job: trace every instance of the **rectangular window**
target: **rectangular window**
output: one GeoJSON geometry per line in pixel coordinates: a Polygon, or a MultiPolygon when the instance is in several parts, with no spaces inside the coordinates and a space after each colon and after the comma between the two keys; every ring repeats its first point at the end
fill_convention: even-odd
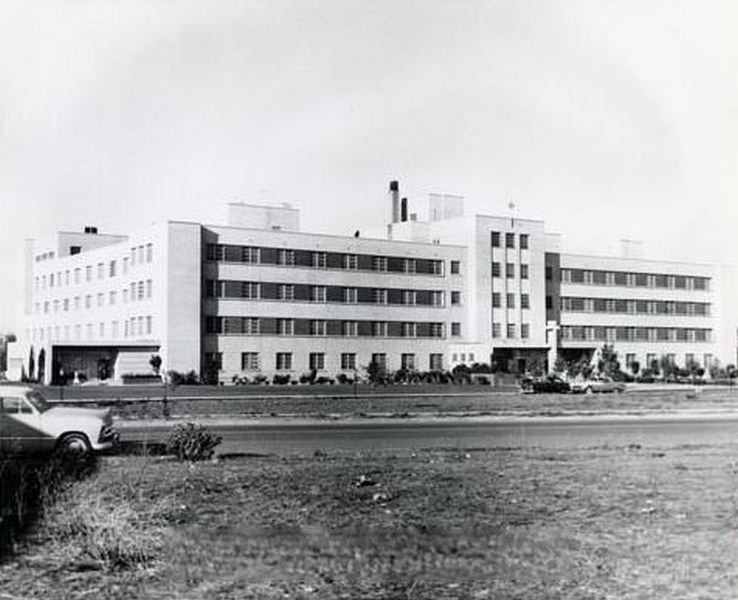
{"type": "Polygon", "coordinates": [[[515,264],[513,263],[507,263],[506,266],[506,278],[514,278],[515,276],[515,264]]]}
{"type": "Polygon", "coordinates": [[[275,361],[276,365],[276,369],[282,371],[288,370],[292,370],[292,353],[288,352],[277,352],[275,361]]]}
{"type": "Polygon", "coordinates": [[[341,326],[341,332],[343,336],[352,337],[357,337],[358,325],[357,321],[342,321],[341,326]]]}
{"type": "Polygon", "coordinates": [[[521,264],[520,267],[520,275],[521,279],[528,279],[529,277],[529,265],[527,264],[521,264]]]}
{"type": "Polygon", "coordinates": [[[277,319],[276,328],[277,329],[276,333],[279,335],[293,335],[294,320],[290,319],[281,318],[277,319]]]}
{"type": "Polygon", "coordinates": [[[417,300],[416,296],[416,292],[413,290],[403,290],[403,304],[408,305],[415,305],[417,300]]]}
{"type": "Polygon", "coordinates": [[[385,370],[387,366],[386,355],[385,353],[373,353],[372,355],[371,362],[377,366],[380,370],[385,370]]]}
{"type": "Polygon", "coordinates": [[[453,337],[457,337],[461,336],[461,323],[459,322],[452,322],[451,325],[451,334],[453,337]]]}
{"type": "Polygon", "coordinates": [[[383,321],[372,321],[371,324],[371,328],[372,336],[377,337],[386,337],[387,333],[387,323],[383,321]]]}
{"type": "Polygon", "coordinates": [[[401,337],[416,337],[416,323],[412,322],[403,322],[401,325],[401,337]]]}
{"type": "Polygon", "coordinates": [[[295,254],[293,250],[287,249],[280,249],[278,256],[278,264],[284,266],[293,266],[295,262],[295,254]]]}
{"type": "Polygon", "coordinates": [[[326,302],[326,296],[327,290],[326,286],[311,286],[310,291],[310,298],[312,302],[326,302]]]}
{"type": "Polygon", "coordinates": [[[347,287],[345,290],[345,302],[348,303],[353,304],[357,303],[357,297],[358,293],[357,288],[347,287]]]}
{"type": "Polygon", "coordinates": [[[402,369],[411,371],[415,370],[415,354],[411,353],[402,353],[401,356],[401,367],[402,369]]]}
{"type": "Polygon", "coordinates": [[[456,260],[452,260],[451,262],[450,260],[450,270],[451,274],[459,274],[460,272],[460,261],[456,260]]]}
{"type": "Polygon", "coordinates": [[[529,309],[530,305],[529,294],[525,293],[521,293],[521,302],[520,304],[522,309],[529,309]]]}
{"type": "Polygon", "coordinates": [[[316,319],[310,321],[310,335],[317,336],[322,336],[326,335],[326,320],[320,320],[316,319]]]}
{"type": "Polygon", "coordinates": [[[507,336],[505,336],[509,339],[514,339],[516,336],[516,325],[511,323],[507,325],[507,336]]]}
{"type": "Polygon", "coordinates": [[[513,233],[506,233],[505,236],[505,242],[506,248],[515,248],[515,234],[513,233]]]}
{"type": "Polygon", "coordinates": [[[356,370],[356,353],[341,353],[341,370],[347,371],[348,370],[356,370]]]}
{"type": "Polygon", "coordinates": [[[246,371],[259,371],[259,352],[241,352],[241,370],[246,371]]]}
{"type": "Polygon", "coordinates": [[[344,265],[347,270],[358,270],[358,259],[357,255],[353,254],[345,254],[344,257],[344,265]]]}
{"type": "Polygon", "coordinates": [[[97,307],[103,307],[104,305],[104,294],[102,293],[98,293],[97,296],[97,307]]]}
{"type": "Polygon", "coordinates": [[[491,231],[491,246],[494,248],[499,248],[500,246],[500,232],[495,231],[491,231]]]}
{"type": "Polygon", "coordinates": [[[508,293],[506,297],[506,305],[508,309],[514,308],[515,306],[515,295],[512,293],[508,293]]]}
{"type": "Polygon", "coordinates": [[[429,356],[429,370],[434,371],[439,371],[443,370],[443,354],[439,353],[430,353],[429,356]]]}
{"type": "Polygon", "coordinates": [[[520,234],[520,249],[528,249],[529,245],[529,235],[527,234],[520,234]]]}
{"type": "Polygon", "coordinates": [[[493,308],[497,308],[501,307],[501,294],[498,292],[493,292],[492,295],[492,304],[493,308]]]}
{"type": "Polygon", "coordinates": [[[325,368],[325,354],[321,352],[311,352],[309,355],[309,369],[317,371],[324,370],[325,368]]]}
{"type": "Polygon", "coordinates": [[[312,257],[312,264],[314,268],[326,268],[326,252],[313,252],[312,257]]]}
{"type": "Polygon", "coordinates": [[[277,290],[278,295],[278,299],[283,300],[294,300],[294,286],[291,284],[279,284],[277,290]]]}
{"type": "Polygon", "coordinates": [[[521,325],[521,339],[525,339],[529,338],[529,324],[525,323],[524,323],[522,324],[521,325]]]}
{"type": "Polygon", "coordinates": [[[451,291],[451,304],[453,305],[457,305],[461,304],[461,292],[459,291],[451,291]]]}
{"type": "Polygon", "coordinates": [[[85,269],[85,278],[88,282],[92,280],[92,267],[91,265],[87,265],[85,269]]]}
{"type": "Polygon", "coordinates": [[[153,245],[152,243],[148,243],[147,245],[146,243],[146,262],[152,262],[153,256],[153,245]]]}
{"type": "Polygon", "coordinates": [[[438,307],[444,306],[444,295],[442,291],[431,291],[430,296],[431,306],[438,307]]]}
{"type": "Polygon", "coordinates": [[[372,270],[376,271],[385,272],[387,271],[387,258],[382,256],[372,256],[372,270]]]}
{"type": "Polygon", "coordinates": [[[147,316],[145,317],[146,323],[146,334],[151,334],[152,332],[152,316],[147,316]]]}
{"type": "Polygon", "coordinates": [[[103,279],[104,277],[104,263],[98,263],[97,266],[97,275],[98,279],[103,279]]]}
{"type": "Polygon", "coordinates": [[[501,276],[501,266],[499,262],[492,262],[492,269],[491,273],[493,278],[497,278],[501,276]]]}
{"type": "MultiPolygon", "coordinates": [[[[89,309],[92,305],[92,296],[88,294],[88,295],[85,296],[85,308],[89,309]]],[[[48,312],[48,310],[45,310],[45,312],[48,312]]],[[[49,304],[47,303],[46,303],[47,305],[49,304]]]]}
{"type": "Polygon", "coordinates": [[[143,280],[138,282],[137,291],[138,289],[138,299],[141,300],[143,299],[145,294],[144,282],[143,280]]]}
{"type": "Polygon", "coordinates": [[[417,260],[410,258],[404,260],[404,271],[411,274],[416,273],[417,269],[417,260]]]}
{"type": "Polygon", "coordinates": [[[500,338],[501,336],[501,324],[496,322],[492,324],[492,337],[495,338],[500,338]]]}
{"type": "Polygon", "coordinates": [[[374,288],[373,291],[373,302],[377,304],[387,304],[387,289],[374,288]]]}

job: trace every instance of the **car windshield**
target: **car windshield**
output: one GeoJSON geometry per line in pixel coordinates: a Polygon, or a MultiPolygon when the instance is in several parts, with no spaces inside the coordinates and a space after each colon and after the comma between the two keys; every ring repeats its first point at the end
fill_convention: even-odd
{"type": "Polygon", "coordinates": [[[40,412],[42,413],[46,411],[51,408],[51,407],[45,397],[40,393],[36,391],[31,391],[26,394],[27,400],[40,412]]]}

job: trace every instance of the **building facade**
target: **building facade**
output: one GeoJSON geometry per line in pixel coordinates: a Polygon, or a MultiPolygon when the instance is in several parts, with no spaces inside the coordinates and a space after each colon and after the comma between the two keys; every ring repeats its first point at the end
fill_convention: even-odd
{"type": "Polygon", "coordinates": [[[390,221],[385,227],[349,237],[300,232],[299,211],[290,207],[266,207],[237,203],[229,205],[227,226],[168,221],[127,236],[103,235],[90,226],[82,233],[61,232],[45,240],[26,242],[25,330],[9,352],[9,375],[18,379],[24,375],[50,382],[72,377],[115,381],[152,372],[151,355],[159,355],[163,371],[214,373],[222,381],[244,376],[284,374],[294,378],[311,371],[330,376],[362,372],[371,361],[389,370],[445,370],[461,363],[489,363],[498,369],[516,371],[553,365],[557,357],[572,359],[593,354],[606,343],[614,345],[623,364],[649,365],[664,356],[680,366],[736,363],[735,270],[722,267],[642,260],[630,243],[620,258],[560,253],[556,237],[546,233],[544,221],[484,215],[465,215],[461,197],[436,194],[410,202],[399,196],[399,185],[391,182],[388,201],[390,221]]]}

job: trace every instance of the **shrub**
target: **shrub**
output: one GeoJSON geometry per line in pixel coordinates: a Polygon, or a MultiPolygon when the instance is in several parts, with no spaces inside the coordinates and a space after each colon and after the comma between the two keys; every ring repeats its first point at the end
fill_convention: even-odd
{"type": "Polygon", "coordinates": [[[183,373],[173,370],[168,371],[169,381],[173,386],[182,385],[196,385],[200,383],[200,381],[196,371],[192,370],[186,373],[183,373]]]}
{"type": "Polygon", "coordinates": [[[272,383],[276,385],[282,385],[289,384],[291,380],[291,376],[288,374],[280,374],[278,373],[273,375],[272,383]]]}
{"type": "Polygon", "coordinates": [[[208,460],[213,456],[215,448],[222,442],[222,437],[211,433],[202,425],[189,422],[184,424],[179,424],[174,427],[167,442],[167,451],[176,456],[179,460],[196,461],[208,460]]]}

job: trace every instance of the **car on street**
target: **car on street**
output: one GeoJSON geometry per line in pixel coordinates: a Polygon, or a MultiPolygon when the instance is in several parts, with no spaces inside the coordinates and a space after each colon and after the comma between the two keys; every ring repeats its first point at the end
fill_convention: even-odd
{"type": "Polygon", "coordinates": [[[568,393],[570,390],[570,385],[567,381],[556,375],[551,374],[544,377],[538,378],[524,378],[521,382],[521,391],[524,393],[568,393]]]}
{"type": "Polygon", "coordinates": [[[106,409],[55,406],[49,403],[42,393],[29,386],[14,386],[2,385],[0,389],[0,453],[8,454],[65,451],[83,455],[110,449],[117,443],[118,434],[114,427],[111,412],[106,409]]]}
{"type": "Polygon", "coordinates": [[[596,376],[588,379],[576,380],[571,384],[571,389],[572,393],[621,393],[625,391],[626,387],[625,383],[613,380],[612,378],[605,376],[596,376]]]}

